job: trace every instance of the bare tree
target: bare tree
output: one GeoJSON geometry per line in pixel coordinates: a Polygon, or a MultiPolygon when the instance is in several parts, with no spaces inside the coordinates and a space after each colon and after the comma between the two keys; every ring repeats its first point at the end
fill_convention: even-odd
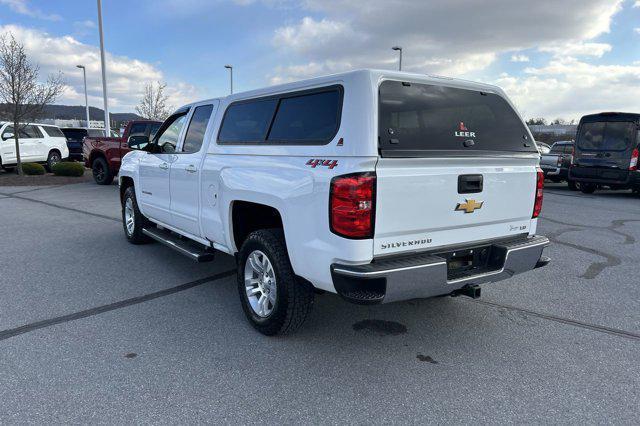
{"type": "Polygon", "coordinates": [[[152,83],[146,84],[143,96],[140,101],[139,105],[135,107],[138,114],[147,119],[162,121],[168,117],[170,113],[171,107],[167,105],[167,101],[168,97],[164,91],[167,85],[166,83],[158,82],[156,84],[152,83]]]}
{"type": "Polygon", "coordinates": [[[16,40],[12,33],[0,37],[0,102],[5,104],[6,115],[13,124],[18,174],[23,175],[20,153],[19,136],[27,121],[32,121],[41,114],[45,106],[52,103],[62,91],[64,85],[61,73],[49,76],[46,83],[38,83],[39,66],[29,63],[23,44],[16,40]]]}

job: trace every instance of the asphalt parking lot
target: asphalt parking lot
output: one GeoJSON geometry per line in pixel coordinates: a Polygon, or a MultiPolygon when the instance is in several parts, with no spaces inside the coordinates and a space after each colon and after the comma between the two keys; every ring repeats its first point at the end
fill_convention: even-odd
{"type": "Polygon", "coordinates": [[[221,254],[214,263],[196,264],[159,244],[132,246],[123,237],[116,187],[83,183],[50,188],[0,187],[0,232],[3,242],[0,283],[0,423],[32,422],[111,423],[147,422],[170,423],[216,422],[235,423],[369,423],[470,422],[637,423],[640,397],[640,198],[628,192],[598,192],[592,196],[570,191],[563,185],[548,184],[539,232],[554,241],[547,253],[554,260],[549,266],[502,282],[484,286],[482,299],[441,298],[370,307],[351,305],[332,295],[318,295],[311,317],[298,334],[270,339],[255,332],[244,319],[236,293],[233,259],[221,254]]]}

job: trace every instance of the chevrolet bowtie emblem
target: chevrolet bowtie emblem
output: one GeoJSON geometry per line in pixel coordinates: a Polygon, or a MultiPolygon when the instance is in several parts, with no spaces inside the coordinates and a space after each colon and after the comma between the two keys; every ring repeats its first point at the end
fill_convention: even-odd
{"type": "Polygon", "coordinates": [[[481,209],[484,203],[483,201],[478,202],[472,199],[467,199],[465,203],[458,203],[455,209],[455,211],[463,211],[466,213],[473,213],[476,209],[481,209]]]}

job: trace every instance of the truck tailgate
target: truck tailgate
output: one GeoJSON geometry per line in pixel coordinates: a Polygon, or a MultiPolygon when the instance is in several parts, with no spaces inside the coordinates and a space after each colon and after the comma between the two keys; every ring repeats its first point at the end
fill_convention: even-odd
{"type": "Polygon", "coordinates": [[[377,165],[376,216],[374,242],[374,256],[415,251],[421,251],[439,247],[529,233],[535,197],[537,158],[498,158],[478,157],[474,158],[381,158],[377,165]],[[459,193],[459,180],[461,175],[473,175],[470,180],[477,180],[478,175],[482,175],[482,189],[474,193],[459,193]]]}

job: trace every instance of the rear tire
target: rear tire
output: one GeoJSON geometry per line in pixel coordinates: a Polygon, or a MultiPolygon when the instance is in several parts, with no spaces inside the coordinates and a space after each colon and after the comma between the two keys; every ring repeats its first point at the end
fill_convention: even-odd
{"type": "Polygon", "coordinates": [[[597,187],[595,186],[597,185],[586,183],[580,183],[579,186],[580,191],[585,194],[590,194],[594,193],[597,187]]]}
{"type": "Polygon", "coordinates": [[[237,280],[238,290],[243,310],[250,324],[261,333],[265,335],[287,334],[295,331],[302,325],[312,308],[314,297],[314,290],[312,285],[296,278],[290,263],[282,229],[268,229],[256,231],[250,234],[244,242],[238,256],[237,267],[237,280]]]}
{"type": "Polygon", "coordinates": [[[128,241],[133,244],[143,244],[149,242],[150,238],[143,233],[142,229],[150,224],[148,220],[145,216],[143,216],[138,207],[134,188],[133,186],[129,186],[124,193],[122,201],[122,219],[125,235],[128,241]]]}
{"type": "Polygon", "coordinates": [[[99,185],[108,185],[112,182],[114,177],[105,159],[100,156],[93,161],[92,166],[92,171],[95,182],[99,185]]]}
{"type": "Polygon", "coordinates": [[[48,155],[47,162],[45,167],[46,167],[47,172],[51,173],[54,165],[61,162],[62,158],[60,153],[56,151],[50,151],[48,155]]]}

